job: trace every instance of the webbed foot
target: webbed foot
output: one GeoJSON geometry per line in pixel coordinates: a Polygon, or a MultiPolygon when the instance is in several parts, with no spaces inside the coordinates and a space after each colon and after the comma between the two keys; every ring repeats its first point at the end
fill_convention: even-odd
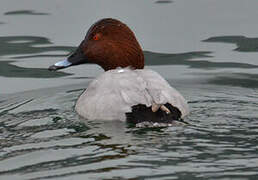
{"type": "Polygon", "coordinates": [[[159,109],[165,112],[167,113],[165,114],[170,114],[171,113],[169,109],[164,105],[163,104],[159,104],[153,103],[151,107],[152,111],[153,112],[157,112],[159,109]]]}

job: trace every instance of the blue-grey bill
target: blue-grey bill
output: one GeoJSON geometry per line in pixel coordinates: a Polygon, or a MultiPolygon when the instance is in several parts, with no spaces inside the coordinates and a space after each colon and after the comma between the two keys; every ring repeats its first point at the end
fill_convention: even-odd
{"type": "Polygon", "coordinates": [[[64,68],[68,67],[72,65],[71,61],[70,63],[66,58],[65,60],[61,61],[58,62],[48,68],[49,70],[53,71],[64,68]]]}

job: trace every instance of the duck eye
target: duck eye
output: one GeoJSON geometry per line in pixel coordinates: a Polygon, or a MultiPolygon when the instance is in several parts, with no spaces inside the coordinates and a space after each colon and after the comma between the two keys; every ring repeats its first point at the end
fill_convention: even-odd
{"type": "Polygon", "coordinates": [[[97,41],[98,40],[100,39],[99,34],[95,34],[97,35],[94,35],[93,40],[97,41]]]}

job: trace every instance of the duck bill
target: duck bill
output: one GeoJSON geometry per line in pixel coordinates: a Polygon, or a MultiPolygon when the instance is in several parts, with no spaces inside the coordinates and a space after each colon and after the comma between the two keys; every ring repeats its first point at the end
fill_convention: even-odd
{"type": "Polygon", "coordinates": [[[58,62],[48,68],[51,71],[55,71],[61,69],[62,69],[75,65],[77,65],[85,63],[89,63],[88,59],[87,58],[83,52],[82,47],[82,45],[83,41],[78,48],[66,59],[58,62]]]}

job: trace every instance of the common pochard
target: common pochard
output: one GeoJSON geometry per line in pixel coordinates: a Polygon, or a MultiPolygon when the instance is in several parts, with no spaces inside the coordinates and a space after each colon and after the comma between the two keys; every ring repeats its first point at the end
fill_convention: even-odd
{"type": "Polygon", "coordinates": [[[80,96],[75,105],[75,109],[80,116],[90,120],[119,120],[137,123],[145,121],[165,123],[174,120],[179,120],[186,116],[189,112],[187,103],[183,96],[175,89],[169,85],[167,81],[156,72],[149,69],[144,69],[144,54],[134,34],[127,25],[116,19],[106,18],[98,21],[90,27],[84,39],[76,50],[68,58],[49,67],[49,70],[55,70],[85,63],[94,63],[99,65],[106,71],[92,81],[84,92],[80,96]]]}

